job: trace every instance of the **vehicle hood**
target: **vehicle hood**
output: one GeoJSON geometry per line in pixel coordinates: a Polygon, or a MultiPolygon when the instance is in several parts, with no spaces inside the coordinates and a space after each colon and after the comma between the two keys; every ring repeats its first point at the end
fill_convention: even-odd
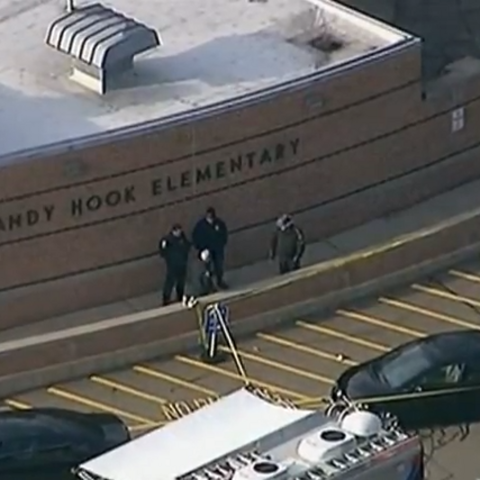
{"type": "Polygon", "coordinates": [[[371,369],[367,368],[355,369],[355,368],[346,372],[338,381],[338,386],[350,399],[354,400],[366,398],[379,395],[385,395],[391,393],[389,386],[376,376],[371,369]]]}

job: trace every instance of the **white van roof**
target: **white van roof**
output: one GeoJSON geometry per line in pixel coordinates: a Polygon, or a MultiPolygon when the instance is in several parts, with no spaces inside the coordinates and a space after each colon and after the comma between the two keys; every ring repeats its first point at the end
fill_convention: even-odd
{"type": "Polygon", "coordinates": [[[141,437],[80,465],[77,471],[82,471],[105,480],[172,480],[195,470],[248,445],[262,438],[315,413],[314,411],[290,409],[276,405],[262,399],[245,389],[241,389],[223,398],[165,426],[154,430],[141,437]]]}

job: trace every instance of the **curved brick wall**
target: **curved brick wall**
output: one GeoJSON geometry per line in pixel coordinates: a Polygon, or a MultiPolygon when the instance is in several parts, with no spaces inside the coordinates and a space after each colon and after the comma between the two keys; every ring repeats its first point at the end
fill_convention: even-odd
{"type": "Polygon", "coordinates": [[[189,226],[208,204],[216,205],[221,215],[226,218],[233,233],[229,254],[229,265],[245,264],[264,257],[273,219],[284,210],[298,214],[311,241],[390,211],[401,208],[480,174],[476,151],[480,146],[480,88],[470,84],[456,93],[456,98],[421,99],[420,48],[416,43],[396,53],[296,89],[261,102],[202,119],[103,144],[6,166],[0,177],[0,262],[3,271],[0,280],[0,317],[4,326],[22,323],[153,290],[160,280],[160,263],[153,254],[159,237],[175,219],[189,226]],[[451,135],[451,108],[460,101],[466,108],[467,122],[464,130],[451,135]]]}

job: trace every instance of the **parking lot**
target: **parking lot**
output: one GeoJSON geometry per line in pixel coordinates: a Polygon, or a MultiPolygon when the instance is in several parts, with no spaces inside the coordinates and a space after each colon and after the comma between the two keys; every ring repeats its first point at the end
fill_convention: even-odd
{"type": "MultiPolygon", "coordinates": [[[[324,318],[298,318],[290,328],[258,333],[254,338],[240,343],[239,353],[245,364],[251,383],[274,391],[293,400],[307,400],[328,394],[329,389],[343,369],[382,353],[402,343],[431,333],[455,329],[480,329],[480,263],[471,263],[414,284],[399,291],[387,293],[366,303],[343,308],[324,318]]],[[[114,413],[123,418],[136,434],[158,425],[162,424],[242,385],[242,380],[231,360],[216,366],[203,364],[194,354],[180,354],[168,360],[144,362],[122,371],[96,375],[87,378],[26,393],[3,401],[8,407],[20,409],[47,406],[114,413]]],[[[437,433],[426,442],[426,447],[434,454],[428,465],[428,478],[439,480],[450,478],[457,480],[475,480],[480,477],[480,459],[477,454],[480,443],[480,428],[474,426],[467,438],[462,439],[457,429],[437,433]]]]}

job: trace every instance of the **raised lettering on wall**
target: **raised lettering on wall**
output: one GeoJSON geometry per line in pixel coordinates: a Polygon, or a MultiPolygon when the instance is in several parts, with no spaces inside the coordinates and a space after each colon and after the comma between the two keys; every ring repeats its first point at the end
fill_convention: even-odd
{"type": "Polygon", "coordinates": [[[289,166],[299,158],[301,146],[300,138],[295,137],[280,141],[267,143],[256,150],[234,151],[227,152],[219,160],[208,162],[202,157],[193,157],[187,160],[159,166],[144,172],[121,175],[111,180],[93,181],[85,186],[60,189],[46,194],[34,195],[20,201],[6,201],[0,205],[0,243],[45,232],[60,230],[95,221],[100,221],[125,214],[133,214],[168,201],[178,199],[199,191],[210,191],[222,185],[235,184],[247,176],[258,175],[280,170],[289,166]]]}

